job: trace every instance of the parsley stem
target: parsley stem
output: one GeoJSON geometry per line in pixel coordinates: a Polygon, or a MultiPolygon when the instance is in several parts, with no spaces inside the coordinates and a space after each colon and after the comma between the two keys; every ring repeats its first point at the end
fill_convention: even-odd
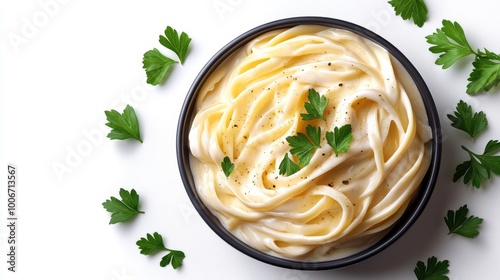
{"type": "Polygon", "coordinates": [[[475,158],[476,154],[463,145],[460,147],[467,152],[470,156],[474,156],[475,158]]]}

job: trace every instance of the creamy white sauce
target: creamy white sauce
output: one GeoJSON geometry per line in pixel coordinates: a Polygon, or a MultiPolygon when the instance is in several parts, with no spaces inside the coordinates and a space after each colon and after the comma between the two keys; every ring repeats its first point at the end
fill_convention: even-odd
{"type": "Polygon", "coordinates": [[[236,236],[253,247],[270,254],[292,259],[335,259],[357,252],[379,239],[400,217],[410,202],[429,166],[431,136],[422,102],[414,85],[402,68],[383,47],[348,31],[320,26],[304,25],[285,30],[273,31],[256,38],[222,64],[205,83],[196,102],[196,113],[189,136],[191,154],[191,165],[198,193],[211,212],[236,236]],[[304,131],[307,124],[329,131],[346,124],[351,124],[353,137],[349,150],[336,156],[323,135],[320,148],[315,151],[309,164],[290,176],[280,175],[278,166],[290,147],[285,138],[304,131]],[[303,121],[301,117],[310,87],[327,97],[329,102],[324,114],[326,120],[303,121]],[[227,179],[220,166],[225,155],[235,164],[235,169],[227,179]]]}

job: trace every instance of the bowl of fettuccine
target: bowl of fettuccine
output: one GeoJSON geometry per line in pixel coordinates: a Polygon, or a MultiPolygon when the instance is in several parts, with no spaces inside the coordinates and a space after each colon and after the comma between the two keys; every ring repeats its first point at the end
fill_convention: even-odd
{"type": "Polygon", "coordinates": [[[432,96],[423,79],[411,62],[392,44],[373,32],[353,23],[325,17],[298,17],[276,20],[248,30],[227,44],[208,61],[194,81],[186,97],[178,123],[177,146],[179,169],[187,193],[197,211],[213,231],[230,245],[248,256],[275,266],[306,270],[332,269],[349,265],[368,259],[391,245],[409,229],[424,210],[434,189],[439,168],[441,151],[439,118],[432,96]]]}

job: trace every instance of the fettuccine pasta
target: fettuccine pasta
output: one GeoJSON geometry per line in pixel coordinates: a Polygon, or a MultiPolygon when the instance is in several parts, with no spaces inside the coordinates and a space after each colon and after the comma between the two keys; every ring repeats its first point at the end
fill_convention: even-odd
{"type": "Polygon", "coordinates": [[[380,238],[401,216],[417,191],[430,163],[430,133],[424,107],[417,91],[388,52],[376,43],[345,30],[313,25],[302,25],[287,29],[272,31],[255,38],[216,69],[204,84],[196,100],[195,115],[189,135],[192,169],[197,191],[204,203],[223,225],[244,242],[266,253],[291,259],[331,259],[343,257],[365,248],[380,238]],[[290,150],[286,137],[305,131],[307,125],[318,127],[324,132],[348,124],[352,126],[352,138],[347,151],[336,155],[322,135],[320,148],[315,150],[309,163],[292,175],[280,174],[279,167],[281,161],[290,150]],[[324,114],[326,121],[319,119],[306,121],[301,119],[310,88],[329,99],[324,114]],[[234,164],[234,170],[227,178],[220,165],[226,155],[234,164]]]}

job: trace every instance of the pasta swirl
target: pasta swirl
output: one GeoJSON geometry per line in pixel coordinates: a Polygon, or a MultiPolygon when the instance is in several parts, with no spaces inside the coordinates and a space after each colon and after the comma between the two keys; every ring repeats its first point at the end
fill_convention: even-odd
{"type": "Polygon", "coordinates": [[[195,106],[196,113],[189,135],[192,168],[198,193],[205,204],[224,226],[245,242],[263,252],[291,259],[326,259],[339,258],[362,249],[380,238],[402,215],[417,190],[430,162],[430,134],[421,100],[414,87],[403,85],[399,78],[400,73],[389,53],[382,47],[349,31],[314,25],[302,25],[288,29],[272,31],[256,38],[228,59],[213,72],[200,91],[195,106]],[[337,156],[322,135],[320,148],[316,149],[309,163],[291,176],[279,175],[279,164],[290,148],[285,138],[303,131],[308,123],[327,132],[347,124],[351,125],[353,138],[348,151],[337,156]],[[330,100],[324,114],[326,120],[302,121],[300,114],[305,112],[304,105],[311,87],[330,100]],[[233,172],[227,179],[219,165],[226,155],[236,164],[233,172]]]}

